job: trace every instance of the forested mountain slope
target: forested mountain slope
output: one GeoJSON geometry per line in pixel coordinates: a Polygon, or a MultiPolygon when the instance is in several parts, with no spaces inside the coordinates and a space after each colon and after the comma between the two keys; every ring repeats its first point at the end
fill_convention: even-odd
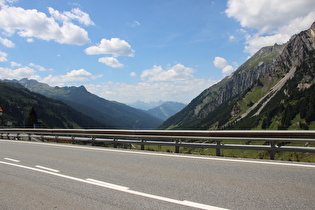
{"type": "Polygon", "coordinates": [[[35,110],[38,120],[38,124],[45,128],[109,128],[109,126],[103,123],[97,121],[75,110],[62,102],[30,91],[17,83],[0,81],[0,104],[3,108],[4,112],[0,119],[0,126],[21,127],[32,127],[33,125],[29,123],[29,116],[32,109],[35,110]]]}

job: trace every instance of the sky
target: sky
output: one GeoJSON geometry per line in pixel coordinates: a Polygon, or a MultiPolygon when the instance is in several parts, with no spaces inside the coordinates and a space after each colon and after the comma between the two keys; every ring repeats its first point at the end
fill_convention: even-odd
{"type": "Polygon", "coordinates": [[[0,79],[33,79],[54,86],[85,86],[88,91],[103,98],[129,104],[138,101],[173,101],[188,103],[203,91],[232,73],[251,56],[262,47],[287,42],[291,36],[309,28],[315,20],[315,0],[309,0],[236,0],[107,0],[0,0],[0,79]]]}

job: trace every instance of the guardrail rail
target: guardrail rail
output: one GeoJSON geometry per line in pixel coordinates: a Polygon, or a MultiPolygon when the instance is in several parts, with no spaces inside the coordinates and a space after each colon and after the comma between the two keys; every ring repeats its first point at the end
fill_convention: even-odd
{"type": "Polygon", "coordinates": [[[315,147],[303,146],[285,146],[284,142],[302,142],[306,144],[311,143],[315,143],[315,131],[303,131],[299,130],[281,131],[277,130],[271,131],[265,131],[239,130],[229,131],[225,130],[215,131],[176,130],[127,130],[105,129],[0,129],[0,138],[5,139],[13,139],[18,140],[22,139],[30,141],[35,140],[44,141],[46,140],[58,142],[62,141],[89,143],[94,145],[100,142],[105,142],[112,143],[116,147],[120,144],[140,144],[143,151],[146,145],[157,145],[161,146],[166,145],[175,147],[175,152],[179,153],[179,147],[211,148],[215,148],[217,157],[221,155],[221,149],[261,150],[265,150],[269,151],[271,160],[275,159],[275,152],[279,151],[302,152],[306,152],[315,153],[315,147]],[[247,144],[231,144],[231,142],[238,142],[243,140],[247,144]],[[254,141],[263,143],[259,145],[250,145],[254,141]],[[225,144],[226,141],[230,144],[225,144]]]}

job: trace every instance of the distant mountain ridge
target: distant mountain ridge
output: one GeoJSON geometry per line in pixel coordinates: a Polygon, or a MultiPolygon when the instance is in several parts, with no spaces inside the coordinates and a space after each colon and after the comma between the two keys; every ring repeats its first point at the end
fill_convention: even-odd
{"type": "Polygon", "coordinates": [[[262,48],[235,71],[235,72],[218,83],[205,90],[181,111],[164,122],[160,127],[162,129],[205,129],[209,130],[222,129],[315,129],[314,118],[315,99],[314,101],[315,83],[315,22],[309,29],[291,37],[291,38],[285,45],[276,45],[262,48]]]}
{"type": "Polygon", "coordinates": [[[149,113],[152,115],[161,119],[164,121],[168,119],[170,117],[183,109],[183,108],[187,105],[182,103],[176,102],[164,102],[164,103],[158,106],[147,111],[149,113]]]}
{"type": "Polygon", "coordinates": [[[4,114],[0,118],[0,126],[23,127],[34,126],[32,125],[28,125],[28,116],[32,108],[34,109],[37,115],[39,124],[45,128],[111,128],[113,127],[97,121],[75,110],[66,104],[58,100],[41,95],[30,91],[18,83],[6,80],[7,81],[0,81],[0,104],[4,110],[4,114]]]}
{"type": "Polygon", "coordinates": [[[45,83],[41,83],[35,80],[21,79],[19,83],[30,90],[34,92],[42,94],[46,96],[55,98],[60,100],[69,105],[75,109],[89,116],[94,119],[111,126],[122,129],[154,129],[159,126],[163,121],[149,114],[142,110],[136,109],[121,103],[104,99],[93,94],[87,91],[84,86],[76,87],[51,87],[45,83]]]}
{"type": "Polygon", "coordinates": [[[163,104],[164,103],[166,103],[166,101],[151,101],[147,102],[139,100],[133,103],[129,103],[126,105],[128,105],[135,108],[144,110],[148,111],[149,110],[157,107],[163,104]]]}

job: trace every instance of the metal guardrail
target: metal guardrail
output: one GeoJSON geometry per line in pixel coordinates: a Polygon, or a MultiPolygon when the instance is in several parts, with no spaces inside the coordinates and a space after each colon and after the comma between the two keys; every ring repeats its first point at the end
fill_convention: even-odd
{"type": "Polygon", "coordinates": [[[274,160],[275,152],[279,151],[302,152],[306,152],[315,153],[315,147],[300,146],[296,147],[290,146],[283,146],[283,142],[302,142],[304,143],[315,142],[315,131],[254,131],[248,130],[238,131],[203,131],[173,130],[131,130],[85,129],[0,129],[0,138],[13,139],[35,140],[42,141],[48,140],[57,142],[66,141],[74,143],[77,142],[89,143],[93,145],[103,142],[112,143],[116,147],[120,144],[136,144],[141,145],[141,149],[144,150],[145,145],[157,145],[161,146],[166,145],[175,147],[175,152],[179,153],[179,147],[212,148],[216,149],[216,155],[220,157],[221,149],[261,150],[265,150],[269,151],[271,160],[274,160]],[[241,140],[247,144],[230,144],[232,142],[240,142],[241,140]],[[252,141],[263,143],[259,145],[250,145],[252,141]],[[229,144],[225,144],[227,141],[229,144]]]}

